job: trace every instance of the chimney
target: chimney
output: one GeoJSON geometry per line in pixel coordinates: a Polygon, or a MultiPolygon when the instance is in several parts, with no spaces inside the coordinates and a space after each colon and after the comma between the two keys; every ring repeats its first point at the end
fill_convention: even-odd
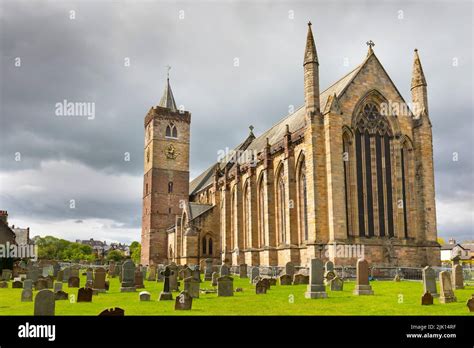
{"type": "Polygon", "coordinates": [[[6,210],[0,210],[0,221],[2,221],[6,224],[8,225],[8,214],[6,210]]]}

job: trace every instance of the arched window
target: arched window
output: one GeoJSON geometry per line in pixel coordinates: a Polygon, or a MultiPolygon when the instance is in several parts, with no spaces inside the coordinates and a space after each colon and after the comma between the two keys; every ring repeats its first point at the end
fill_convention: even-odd
{"type": "Polygon", "coordinates": [[[237,205],[237,191],[235,187],[234,185],[234,187],[231,194],[231,212],[230,216],[231,224],[231,249],[235,249],[235,242],[236,238],[235,234],[237,233],[237,227],[236,229],[237,219],[236,211],[237,205]]]}
{"type": "Polygon", "coordinates": [[[408,238],[408,229],[409,225],[408,220],[408,207],[407,205],[408,199],[407,199],[409,187],[408,179],[409,159],[409,155],[408,151],[409,151],[406,141],[402,146],[400,151],[401,159],[401,167],[402,189],[402,204],[403,214],[404,236],[406,238],[408,238]]]}
{"type": "Polygon", "coordinates": [[[173,182],[169,182],[168,185],[168,193],[172,193],[173,191],[173,182]]]}
{"type": "Polygon", "coordinates": [[[352,235],[352,230],[351,207],[351,202],[350,198],[351,196],[350,192],[351,188],[351,174],[350,170],[351,166],[350,151],[350,135],[347,133],[343,133],[343,162],[344,184],[345,206],[346,228],[346,232],[347,236],[352,235]]]}
{"type": "Polygon", "coordinates": [[[206,236],[202,237],[202,242],[201,240],[202,248],[202,253],[203,255],[207,255],[207,243],[206,236]]]}
{"type": "Polygon", "coordinates": [[[392,190],[391,145],[392,131],[387,118],[381,115],[376,105],[372,103],[366,103],[356,118],[355,144],[356,158],[357,192],[357,200],[359,227],[359,236],[373,237],[376,226],[380,236],[394,236],[392,190]],[[375,222],[375,211],[377,211],[378,218],[375,222]]]}
{"type": "Polygon", "coordinates": [[[278,229],[280,241],[284,245],[286,242],[286,207],[285,186],[285,182],[283,174],[283,168],[281,168],[277,177],[277,209],[278,229]]]}
{"type": "Polygon", "coordinates": [[[250,184],[249,182],[245,185],[244,194],[244,205],[243,203],[244,209],[244,247],[250,247],[251,223],[251,197],[250,184]]]}
{"type": "Polygon", "coordinates": [[[258,218],[259,240],[259,246],[263,248],[266,244],[265,235],[265,202],[264,183],[263,174],[259,182],[258,189],[258,218]]]}
{"type": "Polygon", "coordinates": [[[165,136],[171,138],[178,138],[178,134],[177,129],[175,125],[171,123],[171,124],[166,127],[166,129],[165,136]]]}
{"type": "Polygon", "coordinates": [[[307,191],[306,172],[305,163],[303,159],[299,167],[298,185],[299,192],[298,196],[299,200],[298,204],[300,219],[300,235],[302,240],[307,241],[308,239],[308,216],[307,195],[307,191]]]}
{"type": "Polygon", "coordinates": [[[213,242],[211,237],[209,237],[208,242],[208,252],[211,257],[213,254],[213,242]]]}

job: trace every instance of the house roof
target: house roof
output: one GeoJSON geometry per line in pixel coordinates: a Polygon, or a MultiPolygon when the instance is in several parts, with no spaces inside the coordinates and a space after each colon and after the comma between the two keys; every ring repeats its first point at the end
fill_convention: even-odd
{"type": "Polygon", "coordinates": [[[213,205],[194,203],[196,202],[189,202],[189,214],[190,212],[189,220],[193,220],[213,208],[213,205]]]}
{"type": "Polygon", "coordinates": [[[457,244],[446,244],[441,246],[441,250],[451,250],[456,247],[459,247],[463,249],[464,250],[468,250],[460,244],[456,243],[457,244]]]}

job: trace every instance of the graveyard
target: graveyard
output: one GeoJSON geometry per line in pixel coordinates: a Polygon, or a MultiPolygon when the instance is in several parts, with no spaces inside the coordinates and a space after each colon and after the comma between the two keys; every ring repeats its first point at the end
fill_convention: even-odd
{"type": "MultiPolygon", "coordinates": [[[[218,296],[211,280],[205,280],[204,271],[201,275],[199,298],[193,298],[191,310],[175,310],[175,300],[180,292],[170,291],[173,300],[157,301],[165,285],[163,281],[153,281],[143,280],[143,288],[126,291],[121,291],[122,285],[117,277],[108,277],[109,289],[93,294],[91,302],[77,302],[78,290],[76,281],[63,283],[62,288],[67,300],[55,300],[55,316],[96,316],[105,309],[118,307],[124,310],[126,316],[213,315],[272,315],[298,316],[303,315],[346,315],[350,316],[395,315],[421,316],[440,315],[472,315],[466,306],[466,302],[474,292],[474,286],[468,285],[461,289],[453,289],[458,301],[442,304],[436,296],[432,305],[424,306],[420,302],[424,289],[421,281],[403,280],[371,280],[369,286],[374,294],[369,296],[355,296],[356,282],[351,280],[344,280],[343,291],[331,291],[330,285],[318,285],[318,291],[327,293],[324,298],[306,298],[308,284],[282,285],[278,282],[257,295],[256,290],[259,284],[252,284],[248,278],[240,278],[238,274],[230,274],[233,280],[233,296],[218,296]],[[140,301],[140,291],[150,292],[150,301],[140,301]]],[[[34,302],[21,302],[22,288],[12,288],[12,281],[9,281],[7,287],[0,289],[0,316],[23,315],[29,316],[34,314],[34,302]]],[[[87,277],[82,273],[78,276],[80,287],[86,285],[87,277]]],[[[179,291],[183,290],[184,281],[180,279],[179,291]]],[[[39,292],[33,289],[33,299],[39,292]]],[[[441,284],[436,281],[438,290],[441,284]]]]}

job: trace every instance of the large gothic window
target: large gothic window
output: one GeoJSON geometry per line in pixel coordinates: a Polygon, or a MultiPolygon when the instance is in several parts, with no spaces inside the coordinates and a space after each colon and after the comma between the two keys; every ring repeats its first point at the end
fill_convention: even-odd
{"type": "Polygon", "coordinates": [[[299,190],[298,194],[299,202],[298,202],[300,222],[299,224],[300,228],[300,234],[301,240],[306,241],[308,240],[308,215],[307,194],[307,190],[306,169],[304,159],[300,165],[299,173],[298,178],[298,190],[299,190]]]}
{"type": "Polygon", "coordinates": [[[355,142],[357,187],[357,199],[359,230],[359,236],[371,237],[375,235],[377,230],[379,236],[394,236],[393,218],[391,146],[392,133],[390,125],[387,119],[381,115],[376,105],[372,103],[368,103],[363,107],[356,120],[355,142]]]}
{"type": "Polygon", "coordinates": [[[277,210],[278,228],[280,243],[285,244],[286,242],[286,205],[285,186],[285,182],[283,174],[283,168],[281,168],[277,177],[277,210]]]}
{"type": "Polygon", "coordinates": [[[251,193],[249,181],[245,186],[244,195],[244,205],[243,203],[244,209],[244,247],[250,247],[251,223],[251,193]]]}
{"type": "Polygon", "coordinates": [[[258,219],[259,241],[259,246],[264,248],[265,244],[265,202],[264,187],[264,183],[263,176],[262,176],[259,182],[258,189],[258,219]]]}
{"type": "Polygon", "coordinates": [[[343,163],[344,185],[345,206],[346,228],[346,232],[347,236],[352,235],[352,230],[351,207],[351,174],[350,167],[351,169],[350,152],[350,136],[346,133],[344,133],[343,138],[343,163]]]}
{"type": "Polygon", "coordinates": [[[402,190],[402,198],[403,220],[403,225],[404,237],[408,239],[408,229],[409,225],[408,218],[408,208],[407,203],[408,199],[407,199],[409,187],[408,179],[409,157],[407,144],[405,143],[402,147],[400,151],[401,157],[401,168],[402,190]]]}
{"type": "Polygon", "coordinates": [[[236,227],[237,223],[237,217],[236,213],[237,205],[237,191],[235,187],[234,187],[231,194],[231,225],[231,249],[235,249],[235,244],[237,229],[236,227]]]}

